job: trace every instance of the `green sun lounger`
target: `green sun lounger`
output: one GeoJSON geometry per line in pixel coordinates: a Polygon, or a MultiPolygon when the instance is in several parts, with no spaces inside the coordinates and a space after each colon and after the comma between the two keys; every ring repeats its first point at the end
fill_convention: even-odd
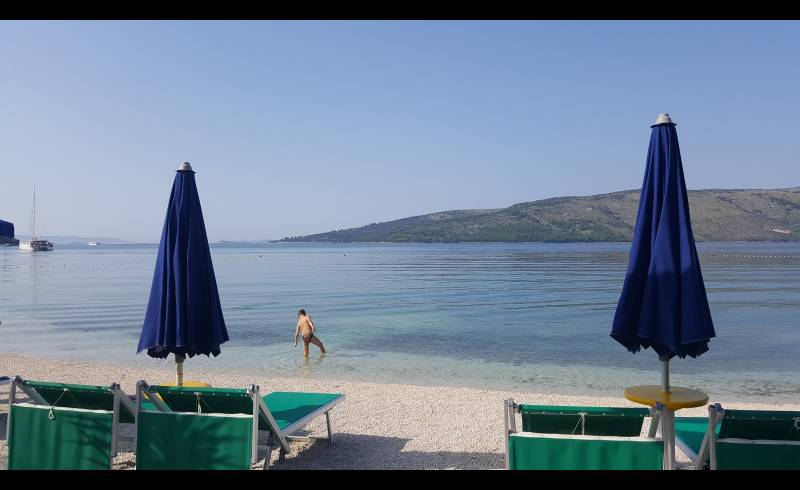
{"type": "Polygon", "coordinates": [[[121,424],[135,424],[136,408],[117,383],[107,386],[84,385],[25,380],[17,376],[12,379],[9,394],[9,412],[7,440],[8,446],[8,469],[110,469],[113,457],[117,454],[118,442],[124,439],[119,435],[121,424]],[[17,389],[29,397],[29,402],[17,402],[17,389]]]}
{"type": "Polygon", "coordinates": [[[657,413],[645,408],[624,408],[532,405],[517,404],[510,399],[504,402],[504,420],[506,436],[506,468],[517,470],[552,469],[556,470],[629,469],[647,469],[660,470],[663,466],[663,443],[660,439],[640,436],[645,417],[652,416],[657,413]],[[522,431],[517,431],[516,417],[518,413],[522,423],[522,431]]]}
{"type": "Polygon", "coordinates": [[[680,440],[681,448],[691,457],[696,468],[702,469],[708,462],[710,469],[800,469],[800,411],[772,411],[723,409],[720,404],[709,405],[709,418],[693,418],[685,420],[676,419],[676,428],[680,420],[681,429],[676,431],[676,441],[680,440]],[[698,432],[701,424],[706,428],[697,447],[698,432]]]}
{"type": "Polygon", "coordinates": [[[278,448],[281,461],[290,450],[289,440],[310,440],[292,435],[319,416],[326,415],[328,441],[333,442],[329,411],[345,397],[341,394],[289,392],[274,392],[262,397],[258,386],[254,385],[249,388],[178,387],[152,386],[141,380],[137,386],[137,400],[142,400],[145,393],[154,406],[149,409],[140,404],[137,427],[137,469],[249,469],[257,462],[259,430],[267,434],[264,469],[268,469],[272,451],[278,448]]]}

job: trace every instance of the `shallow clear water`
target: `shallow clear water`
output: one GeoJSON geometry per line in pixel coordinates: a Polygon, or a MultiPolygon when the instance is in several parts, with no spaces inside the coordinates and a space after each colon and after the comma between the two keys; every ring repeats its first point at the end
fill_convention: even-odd
{"type": "MultiPolygon", "coordinates": [[[[629,244],[384,244],[372,245],[272,244],[253,246],[214,245],[211,250],[230,339],[217,359],[195,358],[188,360],[185,369],[228,370],[283,376],[312,376],[360,380],[619,396],[626,385],[659,383],[659,362],[651,350],[632,355],[608,336],[625,273],[629,244]],[[330,354],[321,356],[313,345],[311,360],[303,360],[300,347],[291,348],[295,317],[298,308],[308,309],[330,354]]],[[[0,246],[0,351],[123,363],[139,366],[164,364],[135,351],[148,297],[157,246],[57,247],[55,252],[35,254],[0,246]]],[[[695,387],[730,400],[800,402],[800,356],[800,243],[704,243],[698,245],[710,305],[718,337],[712,340],[709,352],[697,359],[674,360],[671,364],[673,384],[695,387]]]]}

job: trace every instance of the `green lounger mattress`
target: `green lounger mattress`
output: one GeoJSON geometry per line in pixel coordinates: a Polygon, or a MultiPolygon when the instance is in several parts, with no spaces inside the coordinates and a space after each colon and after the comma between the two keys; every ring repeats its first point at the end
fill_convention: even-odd
{"type": "MultiPolygon", "coordinates": [[[[178,387],[150,386],[151,392],[158,393],[170,409],[177,412],[192,412],[234,414],[252,414],[253,407],[252,401],[245,389],[234,388],[192,387],[178,387]]],[[[303,418],[319,410],[326,405],[342,397],[342,394],[293,392],[274,392],[262,397],[281,431],[285,430],[303,418]]],[[[260,418],[259,430],[268,430],[269,428],[263,414],[260,418]]]]}

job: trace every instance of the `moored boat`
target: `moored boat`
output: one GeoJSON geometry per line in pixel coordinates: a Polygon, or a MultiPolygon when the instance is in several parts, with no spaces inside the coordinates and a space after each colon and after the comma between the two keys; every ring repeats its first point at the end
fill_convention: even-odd
{"type": "Polygon", "coordinates": [[[54,244],[37,236],[36,231],[36,212],[35,191],[34,187],[34,192],[31,225],[31,236],[30,240],[19,242],[19,249],[30,251],[52,251],[54,248],[54,244]]]}

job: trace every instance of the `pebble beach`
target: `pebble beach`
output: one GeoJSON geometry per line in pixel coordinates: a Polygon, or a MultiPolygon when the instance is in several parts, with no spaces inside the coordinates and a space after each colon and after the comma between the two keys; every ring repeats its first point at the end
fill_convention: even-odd
{"type": "MultiPolygon", "coordinates": [[[[244,387],[256,383],[264,394],[273,391],[303,391],[344,393],[346,398],[331,411],[334,446],[327,445],[325,417],[319,417],[298,434],[312,437],[310,442],[292,442],[293,451],[278,463],[277,450],[271,454],[270,469],[464,469],[481,470],[504,468],[504,451],[502,405],[503,399],[512,398],[519,403],[604,406],[637,406],[622,397],[591,397],[450,387],[417,386],[404,384],[386,384],[306,378],[276,378],[187,370],[187,379],[203,381],[217,387],[244,387]]],[[[0,373],[37,380],[103,385],[118,382],[127,394],[135,393],[135,383],[142,378],[153,384],[174,382],[174,366],[166,362],[161,369],[133,369],[120,365],[62,360],[23,355],[0,353],[0,373]]],[[[7,469],[7,450],[5,440],[8,405],[7,385],[0,389],[0,469],[7,469]]],[[[800,410],[800,404],[738,403],[734,400],[714,399],[729,408],[800,410]]],[[[123,450],[114,460],[114,469],[134,469],[134,455],[123,450]]],[[[679,416],[701,416],[707,413],[705,407],[680,411],[679,416]]],[[[686,468],[687,458],[677,450],[678,465],[686,468]]],[[[263,468],[263,451],[254,469],[263,468]]]]}

